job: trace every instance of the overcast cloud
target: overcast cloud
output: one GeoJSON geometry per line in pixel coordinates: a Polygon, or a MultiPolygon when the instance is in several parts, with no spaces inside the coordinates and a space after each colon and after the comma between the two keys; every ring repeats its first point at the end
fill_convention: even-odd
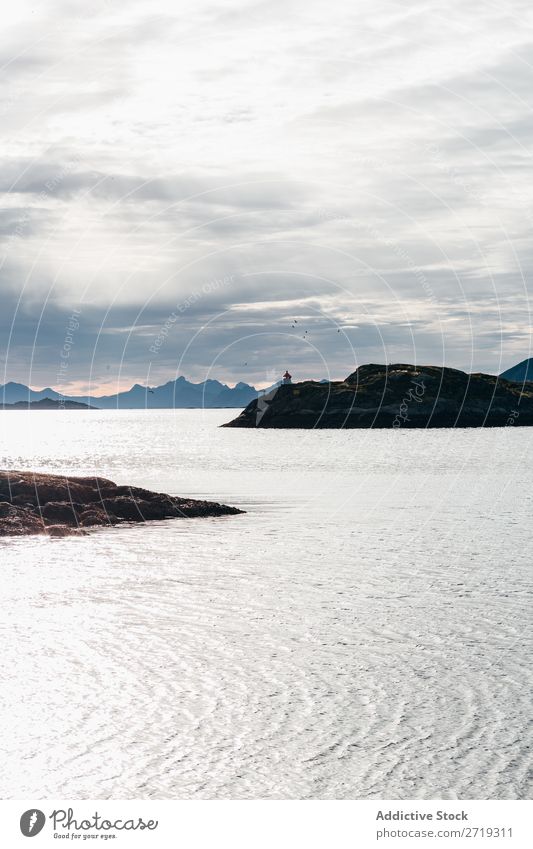
{"type": "Polygon", "coordinates": [[[65,389],[111,392],[136,382],[156,384],[182,373],[195,381],[208,377],[265,385],[288,367],[296,377],[343,377],[361,362],[427,362],[496,373],[530,355],[529,295],[533,270],[531,148],[533,137],[533,11],[529,4],[360,2],[161,2],[22,2],[4,13],[1,50],[0,289],[3,379],[53,386],[70,314],[79,311],[65,389]]]}

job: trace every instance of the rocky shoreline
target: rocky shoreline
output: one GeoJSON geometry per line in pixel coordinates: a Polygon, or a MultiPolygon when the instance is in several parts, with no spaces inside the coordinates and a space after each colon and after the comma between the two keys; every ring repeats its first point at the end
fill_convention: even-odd
{"type": "Polygon", "coordinates": [[[417,366],[409,364],[378,365],[370,364],[360,367],[343,381],[324,383],[308,381],[280,386],[249,404],[238,417],[223,426],[227,427],[299,429],[424,428],[533,426],[533,381],[520,384],[498,377],[481,373],[469,374],[456,369],[433,366],[417,366]]]}
{"type": "Polygon", "coordinates": [[[108,479],[97,477],[70,477],[21,471],[0,471],[0,536],[19,536],[37,534],[59,537],[86,533],[88,529],[175,518],[215,517],[243,514],[242,510],[217,503],[176,497],[132,486],[119,486],[108,479]]]}

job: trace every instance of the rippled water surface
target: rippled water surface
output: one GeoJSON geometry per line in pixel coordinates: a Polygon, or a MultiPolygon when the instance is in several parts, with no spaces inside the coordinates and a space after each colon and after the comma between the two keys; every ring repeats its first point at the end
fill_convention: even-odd
{"type": "Polygon", "coordinates": [[[0,412],[1,467],[98,475],[175,494],[213,498],[245,508],[247,515],[210,520],[179,520],[95,531],[85,538],[0,540],[2,562],[0,764],[1,797],[110,798],[522,798],[529,795],[531,658],[527,644],[531,628],[531,519],[533,504],[533,429],[433,431],[257,431],[219,429],[232,411],[0,412]]]}

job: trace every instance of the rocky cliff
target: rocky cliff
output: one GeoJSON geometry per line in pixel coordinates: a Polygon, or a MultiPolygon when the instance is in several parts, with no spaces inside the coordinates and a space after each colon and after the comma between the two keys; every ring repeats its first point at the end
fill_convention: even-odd
{"type": "Polygon", "coordinates": [[[491,375],[466,373],[455,369],[431,366],[418,366],[407,364],[382,365],[368,364],[360,367],[344,381],[328,383],[306,382],[282,386],[250,403],[238,417],[224,426],[229,427],[294,428],[398,428],[499,427],[509,425],[533,425],[533,382],[522,385],[491,375]]]}

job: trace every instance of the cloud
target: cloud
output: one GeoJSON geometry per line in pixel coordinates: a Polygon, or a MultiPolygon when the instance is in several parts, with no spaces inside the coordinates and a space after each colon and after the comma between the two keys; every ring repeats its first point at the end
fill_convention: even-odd
{"type": "Polygon", "coordinates": [[[70,372],[73,382],[125,381],[169,375],[178,367],[194,378],[216,367],[218,377],[262,381],[267,370],[289,365],[296,375],[345,374],[345,359],[395,360],[408,358],[494,371],[528,355],[530,341],[529,290],[532,277],[530,168],[533,42],[529,36],[530,8],[517,0],[513,10],[452,1],[445,14],[437,1],[412,9],[399,2],[337,3],[334,12],[315,2],[196,2],[178,10],[168,1],[133,0],[126,11],[102,0],[96,4],[44,2],[36,9],[24,0],[6,15],[1,63],[4,84],[0,110],[4,154],[0,174],[4,202],[0,218],[2,336],[10,379],[32,378],[50,383],[69,310],[80,304],[83,313],[70,372]],[[147,356],[147,344],[179,304],[188,303],[154,362],[147,356]],[[310,344],[285,324],[296,310],[312,330],[310,344]],[[231,282],[217,289],[211,282],[226,278],[231,282]]]}

